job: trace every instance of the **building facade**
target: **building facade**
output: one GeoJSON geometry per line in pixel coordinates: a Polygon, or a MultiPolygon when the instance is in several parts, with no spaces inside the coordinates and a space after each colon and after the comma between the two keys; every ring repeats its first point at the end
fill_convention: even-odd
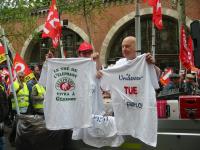
{"type": "MultiPolygon", "coordinates": [[[[112,0],[105,2],[105,8],[100,12],[96,12],[90,16],[89,25],[91,36],[91,42],[95,50],[96,51],[100,52],[100,56],[102,63],[106,66],[113,63],[122,56],[121,51],[121,43],[123,38],[129,35],[135,36],[135,4],[133,0],[124,0],[124,2],[118,3],[112,0]]],[[[164,28],[160,31],[156,30],[156,45],[155,56],[157,64],[162,70],[166,67],[172,67],[175,69],[179,69],[179,21],[178,23],[179,14],[176,7],[175,0],[161,0],[162,5],[162,9],[164,28]]],[[[68,25],[63,26],[62,35],[62,39],[65,53],[67,57],[76,57],[77,53],[76,51],[80,43],[84,40],[89,41],[89,36],[87,32],[87,27],[83,16],[79,15],[65,14],[61,14],[61,20],[68,20],[68,25]]],[[[40,63],[41,64],[43,63],[45,54],[50,46],[50,39],[42,39],[35,41],[31,33],[30,36],[25,40],[23,45],[19,45],[15,47],[28,64],[40,63]]],[[[141,0],[140,1],[141,29],[141,43],[142,53],[147,52],[151,52],[152,38],[152,8],[141,0]]],[[[200,20],[200,8],[199,6],[200,0],[185,0],[186,22],[187,27],[190,28],[190,23],[194,20],[200,20]]],[[[40,15],[40,16],[37,22],[37,28],[32,30],[38,31],[36,32],[41,33],[46,19],[47,12],[41,10],[34,15],[40,15]]],[[[60,57],[59,47],[56,52],[57,57],[60,57]]]]}

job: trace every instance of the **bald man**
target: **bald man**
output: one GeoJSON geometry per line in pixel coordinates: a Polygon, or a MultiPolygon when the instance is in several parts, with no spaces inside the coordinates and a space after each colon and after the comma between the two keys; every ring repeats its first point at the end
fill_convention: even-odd
{"type": "MultiPolygon", "coordinates": [[[[116,62],[116,65],[119,65],[128,63],[129,60],[132,60],[136,58],[136,54],[135,45],[136,41],[135,37],[131,36],[129,36],[125,38],[124,39],[122,42],[122,53],[124,57],[124,58],[121,59],[116,62]]],[[[155,61],[150,53],[147,53],[146,55],[146,59],[147,63],[151,64],[155,64],[155,61]]],[[[159,78],[160,75],[160,70],[156,65],[155,67],[156,73],[159,78]]]]}
{"type": "MultiPolygon", "coordinates": [[[[122,42],[122,54],[124,58],[118,60],[115,65],[114,65],[111,67],[116,66],[127,64],[130,61],[136,58],[137,57],[136,55],[136,51],[135,47],[136,41],[135,37],[131,36],[127,36],[129,37],[125,37],[122,42]]],[[[147,63],[151,64],[155,64],[155,61],[150,53],[147,53],[146,55],[146,59],[147,63]]],[[[158,79],[160,76],[160,72],[161,72],[159,68],[156,66],[154,66],[158,79]]],[[[101,78],[102,76],[102,74],[99,70],[96,77],[101,78]]]]}

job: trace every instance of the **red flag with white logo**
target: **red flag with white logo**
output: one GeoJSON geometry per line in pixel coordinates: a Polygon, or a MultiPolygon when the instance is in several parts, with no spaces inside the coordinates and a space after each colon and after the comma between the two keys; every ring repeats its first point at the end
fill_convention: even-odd
{"type": "MultiPolygon", "coordinates": [[[[18,73],[16,72],[24,72],[25,76],[25,82],[29,81],[30,79],[34,78],[34,73],[33,75],[32,71],[21,57],[18,53],[16,53],[13,64],[13,66],[12,70],[16,70],[14,72],[18,73]]],[[[16,76],[16,74],[14,73],[14,79],[16,76]]]]}
{"type": "Polygon", "coordinates": [[[43,31],[42,38],[44,38],[48,37],[52,39],[53,47],[56,48],[59,44],[59,39],[60,41],[62,27],[61,26],[58,12],[56,6],[56,0],[52,0],[52,3],[50,7],[49,11],[44,27],[43,31]]]}
{"type": "Polygon", "coordinates": [[[10,80],[10,76],[9,72],[7,68],[3,68],[1,75],[3,79],[7,86],[7,91],[6,91],[9,96],[10,93],[11,84],[10,80]]]}
{"type": "Polygon", "coordinates": [[[5,50],[1,42],[0,43],[0,63],[4,62],[6,60],[5,51],[5,50]]]}
{"type": "Polygon", "coordinates": [[[10,85],[10,77],[9,72],[7,68],[3,68],[2,70],[2,74],[1,75],[4,80],[8,86],[9,83],[10,85]]]}
{"type": "Polygon", "coordinates": [[[152,17],[153,22],[158,29],[161,30],[163,28],[162,15],[161,4],[160,0],[155,0],[156,4],[155,2],[155,6],[153,3],[153,19],[152,17]]]}

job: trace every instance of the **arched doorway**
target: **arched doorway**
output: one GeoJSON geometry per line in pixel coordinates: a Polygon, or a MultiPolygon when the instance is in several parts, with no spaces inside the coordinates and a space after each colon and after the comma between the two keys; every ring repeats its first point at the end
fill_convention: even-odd
{"type": "MultiPolygon", "coordinates": [[[[21,55],[27,63],[31,66],[35,64],[39,64],[42,65],[44,61],[46,52],[48,51],[49,47],[51,47],[51,39],[49,38],[42,39],[41,37],[42,31],[44,27],[44,24],[35,29],[35,34],[30,35],[29,37],[24,44],[23,49],[22,47],[21,55]]],[[[71,22],[68,22],[68,25],[62,27],[62,34],[63,46],[67,57],[76,57],[77,55],[76,51],[81,42],[84,40],[84,41],[88,41],[89,39],[86,33],[80,28],[71,22]]],[[[58,47],[56,51],[56,57],[60,57],[60,47],[58,47]]]]}
{"type": "MultiPolygon", "coordinates": [[[[166,67],[173,67],[175,70],[179,68],[179,61],[178,57],[179,47],[178,24],[177,20],[171,17],[163,15],[163,20],[164,26],[163,30],[159,31],[157,29],[156,34],[156,47],[155,56],[157,65],[162,69],[166,67]]],[[[121,49],[121,43],[124,37],[125,37],[130,35],[135,36],[135,22],[134,18],[123,25],[117,32],[112,39],[110,48],[107,51],[107,55],[106,53],[107,59],[107,64],[111,64],[113,63],[122,56],[121,49]]],[[[152,32],[152,16],[150,15],[145,15],[141,17],[141,39],[142,53],[149,52],[150,52],[151,48],[152,32]]]]}
{"type": "MultiPolygon", "coordinates": [[[[25,56],[28,61],[28,64],[32,66],[32,65],[37,64],[41,64],[43,63],[45,59],[45,55],[48,51],[49,48],[52,47],[52,43],[50,38],[41,39],[41,34],[43,33],[39,32],[38,34],[39,38],[33,38],[28,47],[29,51],[25,56]]],[[[62,37],[64,52],[66,55],[66,57],[76,57],[77,55],[77,51],[76,51],[78,47],[83,40],[77,33],[70,29],[65,27],[63,27],[62,30],[62,37]]],[[[60,49],[60,45],[56,50],[55,54],[57,58],[58,57],[61,57],[60,49]]]]}

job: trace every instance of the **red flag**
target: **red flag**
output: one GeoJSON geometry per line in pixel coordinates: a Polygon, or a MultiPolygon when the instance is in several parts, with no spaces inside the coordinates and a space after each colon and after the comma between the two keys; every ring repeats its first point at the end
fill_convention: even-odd
{"type": "Polygon", "coordinates": [[[9,72],[7,68],[3,68],[1,75],[1,76],[5,83],[7,87],[6,93],[9,95],[10,93],[11,84],[10,80],[10,76],[9,72]]]}
{"type": "MultiPolygon", "coordinates": [[[[26,82],[33,78],[34,78],[34,76],[31,70],[25,62],[18,53],[16,53],[13,64],[13,69],[17,72],[21,71],[24,72],[25,76],[25,80],[26,82]]],[[[17,75],[14,75],[14,79],[15,77],[17,75]]]]}
{"type": "Polygon", "coordinates": [[[191,36],[189,36],[188,39],[188,56],[190,63],[191,67],[194,67],[194,56],[193,53],[194,55],[193,50],[193,42],[191,36]]]}
{"type": "Polygon", "coordinates": [[[194,62],[194,52],[193,45],[193,41],[190,35],[188,38],[188,54],[190,65],[191,71],[197,72],[198,70],[199,69],[195,67],[194,62]]]}
{"type": "Polygon", "coordinates": [[[10,77],[9,72],[7,68],[3,68],[1,76],[2,76],[7,85],[10,84],[10,77]],[[7,79],[5,78],[8,77],[7,79]]]}
{"type": "MultiPolygon", "coordinates": [[[[156,4],[156,0],[148,0],[148,5],[153,6],[157,5],[156,4]]],[[[144,3],[146,3],[146,0],[143,0],[144,3]]]]}
{"type": "Polygon", "coordinates": [[[180,40],[180,44],[179,57],[180,61],[182,64],[186,69],[190,69],[191,68],[190,66],[190,62],[188,56],[188,51],[189,51],[187,46],[186,37],[184,26],[182,24],[181,29],[180,40]]]}
{"type": "Polygon", "coordinates": [[[0,41],[0,63],[4,62],[6,60],[5,51],[5,50],[2,44],[1,43],[0,41]]]}
{"type": "Polygon", "coordinates": [[[151,6],[155,6],[156,4],[156,0],[148,0],[148,4],[151,6]]]}
{"type": "Polygon", "coordinates": [[[162,17],[161,8],[161,4],[160,0],[155,0],[155,5],[153,5],[153,19],[152,17],[153,22],[158,29],[161,30],[163,26],[162,17]]]}
{"type": "Polygon", "coordinates": [[[170,80],[169,76],[170,78],[170,76],[173,72],[172,68],[167,68],[164,73],[160,78],[160,83],[165,86],[166,85],[169,83],[170,80]]]}
{"type": "Polygon", "coordinates": [[[52,0],[52,3],[50,7],[46,22],[45,23],[43,31],[42,38],[50,37],[51,38],[53,43],[53,47],[55,48],[59,45],[59,41],[61,36],[61,30],[62,30],[61,26],[58,12],[56,6],[56,0],[52,0]]]}

